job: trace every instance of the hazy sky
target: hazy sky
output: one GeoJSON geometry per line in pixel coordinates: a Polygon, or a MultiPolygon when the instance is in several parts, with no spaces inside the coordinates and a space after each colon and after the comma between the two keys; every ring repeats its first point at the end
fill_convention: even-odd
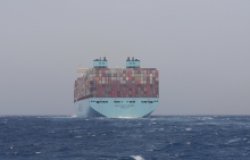
{"type": "Polygon", "coordinates": [[[78,66],[92,67],[92,59],[102,56],[107,56],[110,67],[124,67],[126,56],[132,56],[141,59],[143,67],[157,67],[160,72],[160,105],[154,114],[250,114],[250,0],[124,0],[44,0],[40,1],[28,0],[0,0],[0,115],[13,114],[73,114],[73,88],[76,75],[75,71],[78,66]]]}

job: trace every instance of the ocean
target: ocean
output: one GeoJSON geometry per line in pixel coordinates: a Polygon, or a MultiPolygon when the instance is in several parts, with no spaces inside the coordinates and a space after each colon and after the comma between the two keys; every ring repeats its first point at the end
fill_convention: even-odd
{"type": "Polygon", "coordinates": [[[104,118],[84,119],[65,116],[2,116],[0,119],[0,160],[250,160],[250,116],[156,116],[148,118],[134,119],[108,119],[104,118]]]}

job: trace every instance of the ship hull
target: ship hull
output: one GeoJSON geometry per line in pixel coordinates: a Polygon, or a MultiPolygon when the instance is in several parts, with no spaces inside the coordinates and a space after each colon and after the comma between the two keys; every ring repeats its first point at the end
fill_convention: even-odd
{"type": "Polygon", "coordinates": [[[98,117],[117,118],[140,118],[149,116],[156,108],[158,105],[158,98],[89,98],[87,99],[82,100],[75,102],[75,104],[76,112],[78,117],[98,117]]]}

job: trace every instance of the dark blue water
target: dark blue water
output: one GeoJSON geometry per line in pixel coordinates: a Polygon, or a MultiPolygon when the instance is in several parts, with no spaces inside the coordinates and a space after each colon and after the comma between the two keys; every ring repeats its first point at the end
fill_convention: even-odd
{"type": "Polygon", "coordinates": [[[250,116],[168,116],[166,117],[155,117],[143,119],[84,119],[65,117],[0,117],[0,160],[134,160],[196,160],[250,160],[250,116]]]}

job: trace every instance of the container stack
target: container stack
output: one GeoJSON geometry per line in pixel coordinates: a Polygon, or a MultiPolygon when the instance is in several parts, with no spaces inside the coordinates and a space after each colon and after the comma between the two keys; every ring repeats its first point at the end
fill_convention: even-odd
{"type": "Polygon", "coordinates": [[[127,69],[119,68],[94,68],[86,71],[86,72],[83,76],[78,78],[75,82],[75,86],[74,99],[76,101],[87,98],[92,97],[104,97],[108,98],[122,97],[124,98],[133,97],[137,98],[142,97],[159,97],[159,74],[157,69],[151,68],[125,68],[127,69]]]}

